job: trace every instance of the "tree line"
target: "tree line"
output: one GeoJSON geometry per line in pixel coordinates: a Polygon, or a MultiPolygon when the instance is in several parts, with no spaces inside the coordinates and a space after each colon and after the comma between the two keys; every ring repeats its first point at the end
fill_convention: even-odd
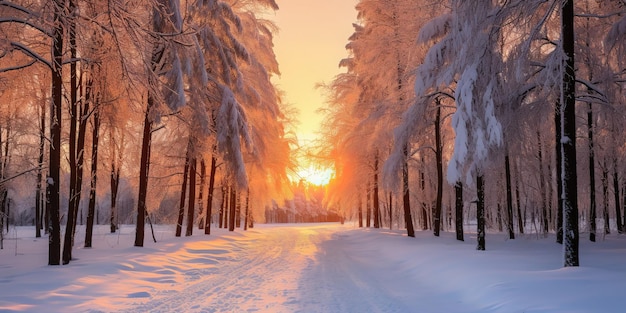
{"type": "Polygon", "coordinates": [[[296,140],[290,130],[294,110],[281,102],[281,93],[269,79],[280,72],[271,42],[278,28],[263,16],[279,8],[274,0],[108,0],[0,1],[0,72],[2,108],[0,115],[0,196],[3,222],[7,221],[9,202],[24,198],[22,211],[32,212],[38,237],[45,231],[49,237],[49,265],[71,262],[77,221],[87,209],[85,247],[92,247],[93,224],[106,212],[111,232],[115,232],[121,219],[132,219],[136,223],[135,246],[144,245],[144,225],[156,216],[161,221],[176,223],[178,237],[186,224],[186,235],[191,235],[195,224],[209,234],[211,220],[232,229],[244,219],[246,227],[253,224],[255,208],[269,202],[272,197],[283,192],[281,185],[287,181],[287,171],[295,166],[290,152],[296,140]],[[135,217],[119,217],[120,196],[134,201],[135,217]],[[63,220],[66,231],[61,235],[63,220]]]}
{"type": "Polygon", "coordinates": [[[464,224],[476,223],[477,250],[486,250],[485,235],[488,230],[506,232],[511,239],[530,231],[542,234],[555,233],[557,242],[564,244],[564,266],[578,266],[579,230],[587,233],[593,242],[598,232],[623,231],[626,218],[626,169],[620,160],[624,157],[623,116],[625,65],[622,57],[625,49],[626,1],[548,1],[540,0],[420,1],[360,0],[356,6],[358,19],[346,46],[350,56],[339,63],[346,71],[324,86],[328,101],[323,137],[318,146],[318,157],[335,167],[336,177],[331,183],[330,200],[348,209],[347,214],[358,220],[360,226],[395,227],[406,229],[408,236],[415,236],[415,228],[430,229],[438,237],[442,228],[454,229],[458,240],[464,240],[464,224]]]}

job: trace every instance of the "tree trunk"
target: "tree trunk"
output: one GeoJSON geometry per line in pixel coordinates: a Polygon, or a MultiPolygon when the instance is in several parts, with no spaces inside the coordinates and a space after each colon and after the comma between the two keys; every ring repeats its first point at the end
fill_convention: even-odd
{"type": "Polygon", "coordinates": [[[219,214],[219,228],[225,228],[226,226],[224,217],[226,212],[226,207],[227,199],[228,195],[227,188],[223,183],[221,189],[222,193],[222,197],[219,214]]]}
{"type": "MultiPolygon", "coordinates": [[[[77,134],[78,106],[79,106],[77,93],[78,89],[77,76],[77,66],[76,61],[70,62],[70,114],[69,153],[69,166],[70,170],[69,193],[69,199],[62,257],[63,264],[68,264],[72,257],[73,235],[76,224],[76,219],[78,207],[76,199],[79,198],[77,188],[77,144],[76,140],[77,134]]],[[[77,57],[76,44],[76,23],[75,18],[76,12],[76,5],[75,0],[69,0],[68,9],[70,16],[67,20],[69,40],[70,57],[73,61],[77,57]]]]}
{"type": "Polygon", "coordinates": [[[622,197],[623,195],[622,201],[623,199],[622,204],[624,213],[622,221],[623,225],[622,229],[625,233],[626,231],[626,181],[625,179],[622,183],[622,197]]]}
{"type": "Polygon", "coordinates": [[[371,195],[371,188],[369,180],[368,180],[367,184],[366,195],[366,227],[369,228],[371,224],[370,225],[371,215],[371,201],[370,203],[371,195]]]}
{"type": "Polygon", "coordinates": [[[623,233],[623,227],[621,213],[620,198],[620,194],[619,181],[617,169],[617,161],[614,157],[613,161],[614,165],[613,170],[613,179],[614,197],[614,201],[616,216],[616,221],[618,233],[623,233]]]}
{"type": "Polygon", "coordinates": [[[415,233],[411,214],[410,201],[409,178],[408,173],[408,144],[405,143],[403,150],[404,157],[402,170],[403,184],[403,203],[404,215],[405,223],[407,231],[407,236],[411,237],[415,237],[415,233]]]}
{"type": "Polygon", "coordinates": [[[507,146],[505,157],[505,169],[506,191],[507,217],[507,228],[509,235],[509,239],[515,239],[514,229],[513,222],[513,203],[512,194],[511,179],[510,160],[507,146]]]}
{"type": "Polygon", "coordinates": [[[230,188],[230,207],[229,218],[228,227],[229,231],[234,231],[235,227],[236,199],[236,193],[237,193],[233,185],[230,188]]]}
{"type": "Polygon", "coordinates": [[[556,240],[558,244],[563,244],[563,203],[562,199],[563,185],[563,180],[561,175],[562,169],[562,152],[561,139],[562,135],[561,131],[561,104],[559,100],[555,106],[555,112],[554,116],[555,120],[555,137],[556,170],[557,174],[556,175],[557,215],[556,236],[556,240]]]}
{"type": "Polygon", "coordinates": [[[188,153],[185,161],[183,174],[183,178],[181,186],[181,192],[179,204],[178,217],[176,227],[176,231],[175,236],[180,237],[182,233],[182,229],[184,218],[184,211],[186,195],[187,185],[187,178],[189,171],[190,162],[189,153],[188,153]]]}
{"type": "Polygon", "coordinates": [[[543,148],[542,144],[541,135],[539,131],[537,131],[538,147],[538,155],[537,155],[539,163],[539,176],[540,180],[539,184],[540,184],[539,188],[541,200],[541,225],[544,235],[547,235],[549,228],[548,224],[547,203],[546,197],[544,168],[543,163],[543,148]]]}
{"type": "Polygon", "coordinates": [[[575,65],[574,58],[575,52],[574,29],[574,7],[573,0],[566,0],[563,5],[562,10],[562,39],[563,49],[566,56],[564,73],[563,74],[563,89],[562,94],[564,99],[562,109],[562,139],[561,141],[563,157],[562,171],[561,176],[563,180],[563,220],[564,236],[563,240],[564,248],[564,266],[579,266],[579,239],[577,193],[576,145],[575,87],[576,78],[575,75],[575,65]]]}
{"type": "Polygon", "coordinates": [[[110,233],[115,233],[117,228],[115,221],[116,212],[117,210],[116,206],[119,183],[120,173],[120,169],[121,165],[117,164],[116,160],[120,160],[117,156],[117,152],[116,145],[113,139],[113,132],[114,131],[110,130],[110,139],[109,137],[111,148],[111,163],[110,182],[111,196],[110,219],[110,233]]]}
{"type": "Polygon", "coordinates": [[[42,102],[41,106],[40,133],[39,149],[38,164],[37,174],[36,193],[35,197],[36,229],[36,238],[41,238],[41,230],[43,225],[42,221],[43,213],[42,192],[43,163],[44,161],[45,145],[46,139],[45,132],[46,106],[46,102],[42,102]]]}
{"type": "MultiPolygon", "coordinates": [[[[427,206],[424,200],[421,204],[422,220],[422,230],[427,230],[428,228],[428,217],[427,206]]],[[[420,189],[422,193],[422,197],[425,197],[425,174],[423,170],[420,173],[420,189]]],[[[422,167],[424,162],[422,158],[422,167]]]]}
{"type": "Polygon", "coordinates": [[[59,265],[61,256],[60,250],[61,246],[60,229],[60,172],[61,150],[62,110],[62,92],[63,78],[62,74],[63,52],[63,9],[65,5],[65,0],[55,0],[53,5],[54,9],[53,26],[52,68],[51,72],[52,80],[52,101],[50,118],[51,118],[50,129],[49,172],[46,181],[46,207],[49,213],[50,223],[48,265],[59,265]]]}
{"type": "Polygon", "coordinates": [[[85,239],[85,247],[92,247],[92,237],[94,221],[96,198],[97,176],[98,154],[99,134],[100,122],[100,118],[98,109],[95,110],[93,119],[92,142],[91,174],[89,201],[87,220],[86,232],[85,239]]]}
{"type": "Polygon", "coordinates": [[[380,228],[380,209],[379,196],[378,173],[378,164],[379,162],[378,153],[376,153],[374,161],[373,185],[373,206],[374,228],[380,228]]]}
{"type": "MultiPolygon", "coordinates": [[[[213,201],[214,190],[214,186],[217,162],[215,155],[212,155],[211,162],[209,178],[209,184],[207,192],[207,206],[205,224],[205,234],[210,234],[211,226],[212,207],[213,201]]],[[[220,211],[220,215],[219,227],[221,228],[222,223],[222,219],[224,198],[222,200],[222,205],[220,211]]]]}
{"type": "Polygon", "coordinates": [[[484,183],[482,174],[478,174],[477,177],[477,238],[477,250],[485,250],[485,218],[484,195],[484,183]]]}
{"type": "Polygon", "coordinates": [[[194,219],[195,215],[195,205],[196,197],[195,193],[196,189],[196,172],[197,160],[194,156],[190,161],[189,176],[189,186],[188,209],[186,230],[185,236],[192,236],[193,232],[194,219]]]}
{"type": "Polygon", "coordinates": [[[235,220],[235,227],[237,228],[241,228],[241,192],[237,192],[236,195],[236,201],[235,220]]]}
{"type": "Polygon", "coordinates": [[[358,218],[359,228],[362,228],[363,226],[363,215],[362,200],[362,196],[359,192],[358,199],[358,218]]]}
{"type": "Polygon", "coordinates": [[[457,181],[454,187],[455,191],[455,223],[456,239],[464,242],[463,225],[463,186],[461,181],[457,181]]]}
{"type": "Polygon", "coordinates": [[[604,229],[604,234],[610,234],[610,226],[609,211],[608,204],[609,200],[608,187],[608,170],[606,162],[604,162],[604,166],[602,170],[602,178],[603,202],[603,207],[604,229]]]}
{"type": "Polygon", "coordinates": [[[588,133],[589,145],[589,171],[590,179],[589,177],[590,199],[590,212],[589,216],[590,226],[590,230],[589,237],[590,241],[595,242],[596,240],[596,234],[597,228],[596,224],[597,212],[596,206],[595,185],[595,169],[594,152],[593,129],[593,118],[592,107],[591,103],[588,103],[587,120],[588,133]]]}
{"type": "Polygon", "coordinates": [[[441,120],[441,106],[440,101],[437,97],[436,103],[435,134],[436,143],[435,150],[437,173],[437,191],[435,207],[435,216],[433,223],[434,235],[439,236],[441,226],[442,210],[443,184],[443,158],[441,132],[440,126],[441,120]]]}
{"type": "Polygon", "coordinates": [[[393,202],[393,196],[392,192],[389,192],[389,202],[388,206],[389,210],[388,209],[389,217],[389,229],[392,230],[393,228],[393,205],[392,200],[393,202]]]}
{"type": "Polygon", "coordinates": [[[524,234],[525,218],[526,217],[522,215],[521,205],[520,190],[520,186],[519,177],[520,175],[517,163],[513,164],[516,165],[514,169],[515,175],[515,192],[516,202],[518,221],[518,226],[519,232],[520,234],[524,234]]]}
{"type": "Polygon", "coordinates": [[[245,208],[244,226],[244,230],[248,230],[249,215],[250,214],[249,209],[249,199],[250,193],[249,188],[246,193],[245,208]]]}
{"type": "Polygon", "coordinates": [[[154,99],[152,93],[149,92],[144,120],[140,166],[140,170],[138,198],[135,241],[134,246],[143,247],[144,237],[145,216],[147,211],[147,205],[146,205],[148,181],[151,144],[152,125],[151,112],[154,108],[154,99]]]}
{"type": "Polygon", "coordinates": [[[203,198],[203,193],[205,185],[206,175],[206,167],[205,163],[204,158],[202,158],[200,164],[200,182],[198,196],[198,206],[199,218],[199,222],[198,226],[200,230],[204,229],[206,223],[205,221],[207,217],[207,216],[201,217],[204,213],[203,198]]]}

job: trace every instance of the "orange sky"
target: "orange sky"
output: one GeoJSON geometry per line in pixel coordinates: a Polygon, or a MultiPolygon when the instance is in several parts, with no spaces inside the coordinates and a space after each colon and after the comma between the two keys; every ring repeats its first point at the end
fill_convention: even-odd
{"type": "Polygon", "coordinates": [[[298,109],[300,123],[296,131],[301,144],[305,146],[307,141],[313,140],[323,117],[315,111],[324,105],[324,98],[321,91],[315,89],[315,83],[330,82],[336,75],[344,70],[338,68],[339,61],[348,55],[345,49],[349,37],[353,32],[352,24],[356,19],[356,12],[354,8],[358,0],[277,0],[280,8],[273,17],[280,29],[279,34],[274,38],[276,56],[280,65],[281,77],[274,80],[285,93],[285,101],[298,109]]]}

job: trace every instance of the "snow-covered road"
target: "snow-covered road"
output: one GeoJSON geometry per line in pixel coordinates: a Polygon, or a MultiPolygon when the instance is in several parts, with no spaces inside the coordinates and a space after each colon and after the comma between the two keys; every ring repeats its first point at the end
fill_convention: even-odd
{"type": "MultiPolygon", "coordinates": [[[[236,234],[224,234],[219,240],[187,242],[177,251],[146,256],[142,262],[131,261],[132,267],[140,267],[144,264],[168,264],[169,270],[155,270],[160,276],[156,281],[179,281],[173,290],[166,286],[128,293],[127,298],[136,298],[128,303],[127,309],[137,312],[419,312],[420,300],[428,299],[430,307],[434,298],[415,294],[416,286],[391,264],[383,264],[361,247],[351,246],[346,240],[345,227],[334,225],[318,225],[265,227],[250,231],[243,236],[236,234]],[[173,266],[169,263],[174,259],[180,259],[174,263],[196,264],[192,266],[173,266]],[[142,295],[146,297],[145,302],[138,299],[142,295]],[[167,277],[170,275],[184,278],[167,277]]],[[[451,301],[440,301],[443,307],[451,301]]]]}
{"type": "MultiPolygon", "coordinates": [[[[419,308],[439,308],[444,312],[454,312],[459,309],[448,296],[430,293],[426,284],[416,285],[405,273],[400,264],[389,264],[385,258],[376,258],[375,248],[353,243],[357,235],[345,231],[351,229],[345,226],[322,224],[323,225],[279,226],[265,227],[247,232],[244,237],[238,234],[224,235],[219,240],[186,242],[178,251],[147,256],[145,262],[149,264],[168,264],[175,258],[181,260],[174,263],[196,264],[188,267],[177,267],[173,273],[185,277],[175,279],[178,283],[175,291],[165,287],[139,293],[135,291],[131,294],[144,294],[149,300],[127,308],[139,312],[425,312],[419,308]]],[[[172,271],[165,271],[159,279],[163,281],[172,280],[167,277],[172,271]]]]}
{"type": "MultiPolygon", "coordinates": [[[[353,225],[325,224],[292,225],[259,225],[250,231],[216,229],[210,237],[200,233],[190,237],[175,238],[173,226],[158,226],[155,233],[159,243],[147,242],[143,248],[132,247],[135,227],[125,226],[112,235],[104,225],[96,229],[93,249],[75,248],[73,262],[64,266],[47,266],[47,238],[34,238],[33,227],[16,228],[11,231],[0,254],[0,312],[313,312],[336,313],[351,312],[490,313],[530,312],[570,313],[623,312],[621,300],[626,273],[625,237],[621,235],[609,236],[597,243],[582,242],[582,258],[587,266],[578,268],[561,268],[561,252],[553,237],[541,239],[531,235],[508,241],[503,234],[490,234],[488,252],[474,250],[475,239],[464,242],[455,241],[453,233],[444,233],[437,239],[429,232],[419,232],[416,238],[407,238],[402,230],[358,229],[353,225]]],[[[78,228],[75,246],[81,248],[84,228],[78,228]]]]}
{"type": "MultiPolygon", "coordinates": [[[[158,243],[147,242],[144,248],[132,247],[133,229],[130,225],[115,234],[109,234],[105,227],[97,230],[93,249],[77,248],[74,253],[75,260],[66,266],[46,267],[46,238],[24,238],[15,240],[15,255],[4,249],[0,258],[0,311],[131,312],[426,312],[418,308],[436,307],[445,308],[448,301],[424,292],[416,293],[419,287],[406,276],[401,264],[392,263],[376,254],[376,246],[360,240],[363,233],[353,232],[353,226],[333,224],[308,224],[304,225],[261,225],[248,231],[228,232],[218,228],[211,237],[198,234],[191,237],[175,238],[170,226],[162,226],[157,229],[158,243]],[[2,259],[10,262],[3,265],[2,259]]],[[[407,239],[395,236],[396,241],[407,239]]]]}
{"type": "MultiPolygon", "coordinates": [[[[166,289],[158,289],[150,292],[150,300],[131,309],[137,312],[292,312],[301,311],[301,303],[309,301],[314,294],[310,293],[316,284],[310,284],[303,280],[302,274],[308,269],[315,267],[319,244],[330,237],[338,228],[318,226],[301,227],[275,227],[249,231],[243,236],[236,234],[225,234],[218,240],[188,242],[180,250],[170,253],[176,258],[186,258],[182,262],[198,264],[196,266],[176,269],[176,273],[185,277],[174,293],[166,289]]],[[[162,260],[154,260],[149,263],[162,264],[162,260]]],[[[164,257],[155,255],[146,257],[149,259],[164,257]]],[[[323,280],[324,276],[316,279],[323,280]]]]}

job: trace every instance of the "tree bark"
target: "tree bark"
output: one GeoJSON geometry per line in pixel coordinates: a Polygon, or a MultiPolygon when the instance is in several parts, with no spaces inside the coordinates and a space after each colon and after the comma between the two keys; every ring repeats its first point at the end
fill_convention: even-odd
{"type": "Polygon", "coordinates": [[[224,215],[226,210],[227,194],[227,189],[223,182],[221,187],[222,195],[221,203],[220,203],[218,227],[220,228],[224,228],[224,215]]]}
{"type": "Polygon", "coordinates": [[[51,74],[52,78],[52,96],[50,132],[51,141],[49,151],[49,172],[46,181],[46,206],[49,213],[50,223],[48,265],[59,265],[61,256],[60,250],[61,246],[60,229],[60,169],[61,149],[62,109],[62,90],[63,80],[62,73],[63,51],[63,9],[65,5],[65,0],[54,0],[53,37],[52,58],[53,58],[51,74]]]}
{"type": "MultiPolygon", "coordinates": [[[[212,207],[213,201],[214,190],[214,186],[216,170],[216,163],[217,161],[215,155],[212,155],[210,169],[209,180],[209,184],[207,192],[207,206],[205,224],[205,234],[210,234],[211,226],[212,207]]],[[[222,221],[223,207],[224,199],[222,199],[222,207],[220,210],[220,217],[219,226],[221,229],[222,221]]]]}
{"type": "Polygon", "coordinates": [[[511,179],[510,160],[507,146],[505,157],[505,169],[506,191],[507,217],[507,228],[509,235],[509,239],[515,239],[514,229],[513,222],[513,203],[512,194],[511,179]]]}
{"type": "Polygon", "coordinates": [[[235,227],[235,221],[236,201],[236,191],[235,189],[232,185],[230,188],[230,204],[229,202],[230,208],[229,216],[228,229],[230,231],[234,231],[235,227]]]}
{"type": "Polygon", "coordinates": [[[543,161],[543,147],[540,132],[537,132],[538,146],[538,155],[537,155],[539,163],[539,176],[540,180],[539,184],[540,184],[539,188],[541,200],[541,225],[544,235],[547,235],[549,228],[548,222],[547,205],[546,192],[545,188],[546,184],[545,183],[545,179],[543,161]]]}
{"type": "Polygon", "coordinates": [[[574,26],[574,5],[573,0],[566,0],[563,5],[562,10],[562,40],[564,53],[567,57],[564,65],[565,69],[563,75],[563,89],[562,94],[564,99],[562,109],[562,139],[561,141],[563,157],[562,171],[561,174],[563,181],[563,220],[564,236],[563,240],[564,248],[564,267],[579,266],[579,240],[578,217],[577,190],[576,147],[576,126],[575,103],[575,81],[576,83],[574,57],[575,53],[574,26]]]}
{"type": "Polygon", "coordinates": [[[518,221],[518,229],[520,234],[524,234],[524,233],[525,219],[524,221],[525,216],[522,213],[521,207],[520,188],[519,176],[520,176],[519,170],[516,162],[514,165],[515,166],[513,170],[515,175],[515,192],[518,221]]]}
{"type": "Polygon", "coordinates": [[[464,241],[463,224],[463,185],[461,181],[457,181],[454,187],[455,191],[455,223],[456,239],[460,241],[464,241]]]}
{"type": "Polygon", "coordinates": [[[604,234],[610,234],[610,226],[609,211],[608,204],[609,200],[608,187],[609,182],[608,181],[608,170],[606,162],[604,162],[604,166],[602,170],[602,178],[603,202],[603,208],[604,230],[604,234]]]}
{"type": "Polygon", "coordinates": [[[192,236],[193,232],[194,220],[195,215],[196,187],[196,174],[197,160],[194,156],[190,161],[189,174],[189,186],[188,209],[186,231],[185,236],[192,236]]]}
{"type": "MultiPolygon", "coordinates": [[[[425,201],[422,201],[421,205],[422,219],[422,230],[427,230],[428,228],[428,217],[427,206],[425,201]]],[[[425,195],[425,174],[423,170],[420,173],[420,189],[422,193],[422,196],[424,199],[425,195]]],[[[424,162],[423,158],[422,161],[422,167],[424,163],[424,162]]]]}
{"type": "Polygon", "coordinates": [[[403,203],[404,215],[405,223],[407,231],[407,236],[411,237],[415,237],[415,233],[411,214],[410,201],[409,179],[408,164],[408,144],[405,143],[403,150],[404,157],[402,170],[403,184],[403,203]]]}
{"type": "Polygon", "coordinates": [[[374,161],[373,185],[373,206],[374,228],[380,228],[380,209],[379,196],[378,173],[378,166],[379,160],[378,153],[376,153],[374,161]]]}
{"type": "Polygon", "coordinates": [[[146,205],[148,181],[151,144],[152,125],[153,123],[151,119],[151,112],[154,108],[154,99],[152,93],[149,92],[144,120],[144,124],[142,136],[142,144],[140,164],[140,170],[138,198],[135,241],[134,246],[143,247],[144,239],[145,217],[147,210],[147,205],[146,205]]]}
{"type": "Polygon", "coordinates": [[[43,211],[44,207],[42,201],[42,188],[43,166],[45,149],[46,135],[45,137],[46,113],[46,102],[42,102],[41,106],[40,131],[39,151],[38,162],[37,178],[35,199],[36,227],[36,238],[41,238],[41,230],[43,226],[42,220],[43,216],[43,211]]]}
{"type": "Polygon", "coordinates": [[[94,222],[95,208],[96,203],[97,177],[98,154],[99,136],[100,120],[99,111],[97,108],[94,114],[93,119],[92,142],[91,174],[90,187],[86,232],[84,246],[87,248],[92,246],[92,238],[94,222]]]}
{"type": "MultiPolygon", "coordinates": [[[[73,235],[76,224],[76,219],[78,207],[76,200],[79,197],[77,183],[77,172],[78,168],[77,161],[77,141],[76,143],[77,131],[78,107],[79,106],[77,94],[78,89],[77,76],[77,65],[75,61],[70,62],[70,114],[69,153],[69,166],[70,170],[69,193],[69,199],[63,249],[62,258],[63,264],[68,264],[72,257],[73,235]]],[[[70,59],[75,60],[77,55],[76,46],[76,23],[75,18],[76,12],[76,5],[75,0],[69,0],[69,6],[68,10],[70,15],[67,20],[69,39],[70,59]]]]}
{"type": "Polygon", "coordinates": [[[371,201],[370,203],[371,195],[371,188],[369,180],[368,180],[367,184],[366,195],[366,227],[369,228],[371,224],[370,225],[371,217],[371,201]]]}
{"type": "Polygon", "coordinates": [[[485,250],[485,218],[484,195],[484,182],[482,174],[478,174],[476,184],[477,182],[477,246],[476,250],[485,250]]]}
{"type": "Polygon", "coordinates": [[[358,218],[359,228],[362,228],[363,226],[363,215],[362,200],[362,196],[359,192],[358,197],[358,218]]]}
{"type": "Polygon", "coordinates": [[[246,193],[245,208],[244,226],[244,230],[248,230],[249,215],[250,214],[249,209],[249,199],[250,193],[249,188],[246,193]]]}
{"type": "Polygon", "coordinates": [[[119,183],[120,173],[120,169],[121,165],[116,164],[119,159],[117,153],[116,145],[113,138],[113,132],[112,127],[109,133],[110,134],[111,158],[110,186],[111,192],[110,222],[110,233],[115,233],[117,228],[115,221],[116,212],[117,210],[116,206],[119,183]]]}
{"type": "Polygon", "coordinates": [[[182,234],[182,229],[184,218],[184,211],[186,197],[187,185],[187,178],[189,171],[190,161],[189,154],[187,154],[185,161],[183,173],[183,178],[181,186],[181,191],[179,205],[178,216],[175,235],[176,237],[180,237],[182,234]]]}
{"type": "Polygon", "coordinates": [[[389,201],[388,205],[389,211],[388,209],[389,219],[389,229],[392,230],[393,228],[393,205],[392,200],[393,202],[393,196],[392,192],[389,192],[389,201]]]}
{"type": "Polygon", "coordinates": [[[588,102],[587,121],[589,145],[589,177],[590,199],[590,212],[589,216],[590,226],[589,241],[596,242],[596,234],[597,228],[596,224],[597,212],[595,190],[595,170],[594,151],[593,128],[593,119],[592,104],[588,102]]]}
{"type": "Polygon", "coordinates": [[[200,230],[204,229],[206,223],[205,221],[207,217],[205,216],[203,217],[204,212],[203,199],[203,195],[206,179],[206,167],[205,163],[204,158],[202,158],[200,164],[200,180],[198,196],[198,208],[199,222],[198,226],[200,230]]]}
{"type": "Polygon", "coordinates": [[[442,210],[443,184],[443,158],[441,132],[440,126],[441,122],[441,106],[440,101],[437,97],[436,103],[435,134],[435,139],[436,143],[435,150],[437,173],[437,191],[435,207],[435,217],[433,223],[434,235],[439,236],[441,226],[442,210]]]}
{"type": "Polygon", "coordinates": [[[561,139],[562,135],[561,131],[561,103],[562,102],[558,101],[555,106],[555,112],[554,116],[555,120],[555,142],[556,166],[557,172],[556,176],[557,214],[556,236],[556,240],[558,244],[563,244],[563,203],[562,199],[563,185],[563,180],[561,175],[562,169],[562,152],[561,139]]]}
{"type": "Polygon", "coordinates": [[[616,221],[618,233],[623,233],[623,227],[621,215],[620,196],[619,180],[618,176],[617,167],[617,161],[614,157],[613,161],[614,165],[613,170],[613,179],[614,197],[614,201],[616,216],[616,221]]]}

